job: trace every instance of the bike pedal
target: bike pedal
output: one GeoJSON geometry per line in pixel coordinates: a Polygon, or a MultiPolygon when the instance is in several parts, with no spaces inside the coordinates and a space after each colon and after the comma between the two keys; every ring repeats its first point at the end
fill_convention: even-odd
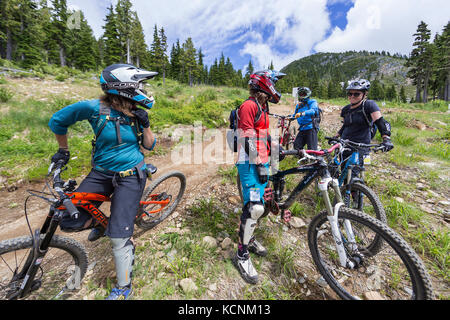
{"type": "Polygon", "coordinates": [[[273,200],[274,199],[274,195],[273,190],[272,188],[265,188],[265,191],[263,197],[264,201],[268,201],[268,202],[273,200]]]}
{"type": "Polygon", "coordinates": [[[285,222],[289,222],[291,220],[292,214],[290,210],[284,210],[281,217],[285,222]]]}

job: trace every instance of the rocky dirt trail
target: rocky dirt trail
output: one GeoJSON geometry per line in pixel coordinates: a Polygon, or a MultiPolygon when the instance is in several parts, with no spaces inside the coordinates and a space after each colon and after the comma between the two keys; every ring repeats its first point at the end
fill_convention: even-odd
{"type": "MultiPolygon", "coordinates": [[[[199,199],[207,199],[213,197],[235,209],[241,207],[234,184],[229,183],[223,184],[218,171],[221,167],[229,168],[233,166],[235,154],[230,155],[225,139],[225,128],[212,132],[213,137],[209,140],[190,143],[192,153],[190,164],[185,157],[182,163],[175,161],[180,159],[180,152],[174,157],[171,151],[147,159],[147,161],[158,167],[158,172],[153,176],[156,178],[172,170],[182,171],[187,179],[187,187],[183,198],[173,216],[145,234],[141,241],[138,227],[135,233],[138,245],[155,239],[157,234],[179,230],[187,215],[190,207],[199,199]]],[[[285,283],[287,287],[294,288],[302,299],[335,299],[336,297],[322,281],[312,262],[307,244],[306,234],[308,219],[297,224],[285,225],[273,217],[269,217],[261,227],[268,231],[283,228],[280,246],[295,244],[297,249],[295,253],[295,267],[297,271],[297,278],[289,279],[283,275],[284,279],[273,279],[272,276],[275,265],[266,260],[262,262],[261,271],[262,281],[269,284],[273,281],[285,283]]],[[[23,204],[28,194],[26,189],[43,190],[44,182],[29,184],[20,184],[15,188],[0,190],[0,223],[2,227],[0,234],[0,241],[29,233],[23,212],[23,204]]],[[[63,235],[75,238],[84,244],[89,254],[90,267],[86,279],[94,277],[98,286],[105,287],[107,279],[114,277],[114,269],[109,242],[104,239],[93,243],[87,241],[88,230],[79,233],[63,235]]],[[[252,288],[241,279],[236,272],[231,276],[210,285],[200,299],[245,299],[245,291],[259,289],[256,287],[252,288]]],[[[40,227],[45,218],[48,208],[48,204],[35,198],[29,202],[28,215],[33,230],[40,227]]],[[[322,126],[327,128],[327,132],[336,132],[341,126],[339,114],[341,107],[324,104],[319,105],[324,111],[322,126]]],[[[293,105],[272,105],[269,112],[284,115],[293,113],[293,105]]],[[[85,287],[73,299],[91,299],[95,298],[85,287]]],[[[166,133],[157,136],[159,140],[166,148],[173,144],[166,133]]],[[[234,249],[233,244],[230,248],[222,251],[223,260],[227,260],[234,249]]],[[[100,208],[109,215],[109,204],[103,204],[100,208]]],[[[271,127],[275,128],[277,121],[271,117],[271,127]]],[[[77,183],[81,182],[83,177],[76,177],[77,183]]],[[[236,229],[239,223],[236,219],[236,229]]],[[[203,128],[202,135],[206,132],[203,128]]]]}
{"type": "MultiPolygon", "coordinates": [[[[190,163],[184,159],[183,163],[174,162],[170,152],[146,159],[159,168],[154,178],[173,170],[181,171],[187,177],[187,186],[183,199],[180,203],[173,218],[168,219],[152,230],[146,233],[160,233],[167,229],[169,233],[183,220],[188,208],[199,199],[214,197],[228,203],[236,209],[240,207],[237,191],[233,184],[222,185],[218,171],[221,166],[232,167],[235,155],[229,152],[225,138],[226,129],[219,129],[221,140],[214,137],[209,140],[191,143],[191,147],[193,152],[190,163]],[[195,152],[205,152],[209,146],[208,159],[196,160],[195,152]],[[213,146],[219,142],[219,150],[213,146]],[[219,152],[222,146],[223,153],[219,152]]],[[[6,239],[29,234],[28,228],[24,215],[24,202],[28,194],[27,189],[42,191],[45,185],[43,182],[29,184],[24,183],[8,188],[3,188],[0,192],[0,223],[2,227],[0,234],[0,241],[6,239]]],[[[68,234],[57,231],[59,233],[76,239],[84,244],[89,254],[90,270],[87,276],[100,272],[101,276],[96,276],[101,282],[114,274],[112,259],[108,242],[92,243],[87,240],[88,231],[68,234]]],[[[305,225],[301,224],[291,231],[284,225],[287,236],[282,239],[287,243],[298,242],[300,250],[297,254],[305,258],[297,260],[298,268],[305,271],[301,274],[300,279],[306,279],[318,276],[309,257],[309,251],[306,245],[306,230],[305,225]]],[[[228,279],[222,283],[216,284],[217,288],[213,292],[209,290],[203,298],[208,299],[243,299],[242,291],[245,284],[239,276],[228,279]]],[[[48,204],[41,199],[31,198],[27,206],[28,216],[32,230],[39,228],[45,219],[48,208],[48,204]]],[[[324,125],[333,126],[339,115],[337,106],[322,106],[325,112],[324,125]]],[[[313,283],[313,287],[304,285],[303,291],[306,299],[322,299],[326,298],[324,291],[314,289],[317,285],[313,283]]],[[[293,106],[283,105],[273,105],[270,113],[285,115],[292,113],[293,106]]],[[[164,134],[159,138],[166,147],[172,144],[164,134]]],[[[270,273],[271,266],[269,262],[263,266],[263,272],[270,273]]],[[[104,204],[100,208],[109,216],[109,204],[104,204]]],[[[85,290],[82,290],[76,297],[86,299],[85,290]]],[[[276,128],[276,119],[271,118],[271,129],[276,128]]],[[[270,219],[265,227],[273,228],[274,224],[270,219]]],[[[81,182],[83,177],[76,177],[77,183],[81,182]]],[[[223,252],[226,258],[230,252],[223,252]]],[[[136,236],[140,230],[136,227],[136,236]]],[[[135,239],[139,244],[139,236],[135,239]]]]}

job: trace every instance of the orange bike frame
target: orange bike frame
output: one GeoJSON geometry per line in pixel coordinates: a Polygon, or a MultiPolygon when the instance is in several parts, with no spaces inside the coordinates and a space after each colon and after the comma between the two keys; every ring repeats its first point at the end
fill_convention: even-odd
{"type": "MultiPolygon", "coordinates": [[[[96,207],[91,201],[110,202],[111,198],[107,196],[102,195],[93,193],[79,192],[75,192],[66,194],[71,198],[72,203],[77,207],[80,207],[84,209],[94,217],[102,226],[106,228],[108,223],[108,219],[103,212],[96,207]]],[[[158,213],[167,206],[170,201],[170,199],[160,201],[154,200],[144,201],[140,201],[140,207],[152,204],[155,205],[160,205],[160,208],[150,211],[145,211],[140,215],[143,216],[158,213]]],[[[158,193],[153,195],[149,195],[149,199],[155,199],[158,197],[158,193]]],[[[67,209],[63,206],[62,206],[57,209],[62,210],[67,209]]]]}

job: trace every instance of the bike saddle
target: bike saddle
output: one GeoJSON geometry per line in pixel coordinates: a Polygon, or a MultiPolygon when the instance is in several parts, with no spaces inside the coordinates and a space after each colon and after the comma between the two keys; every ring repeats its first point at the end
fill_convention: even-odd
{"type": "Polygon", "coordinates": [[[146,164],[147,168],[151,174],[153,174],[157,172],[157,167],[153,166],[155,165],[150,164],[146,164]]]}

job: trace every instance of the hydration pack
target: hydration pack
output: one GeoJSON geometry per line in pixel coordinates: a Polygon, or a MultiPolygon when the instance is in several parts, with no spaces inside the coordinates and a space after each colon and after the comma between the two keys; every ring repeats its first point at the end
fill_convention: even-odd
{"type": "MultiPolygon", "coordinates": [[[[237,148],[238,142],[237,144],[238,136],[237,130],[238,128],[238,122],[239,118],[238,113],[239,109],[243,103],[242,104],[236,107],[235,109],[231,110],[229,117],[229,129],[231,130],[227,130],[227,141],[229,148],[234,152],[238,152],[237,148]]],[[[248,99],[244,101],[244,102],[248,100],[255,101],[258,107],[258,109],[254,122],[255,126],[260,119],[262,114],[262,109],[259,104],[255,100],[251,99],[248,99]]]]}

